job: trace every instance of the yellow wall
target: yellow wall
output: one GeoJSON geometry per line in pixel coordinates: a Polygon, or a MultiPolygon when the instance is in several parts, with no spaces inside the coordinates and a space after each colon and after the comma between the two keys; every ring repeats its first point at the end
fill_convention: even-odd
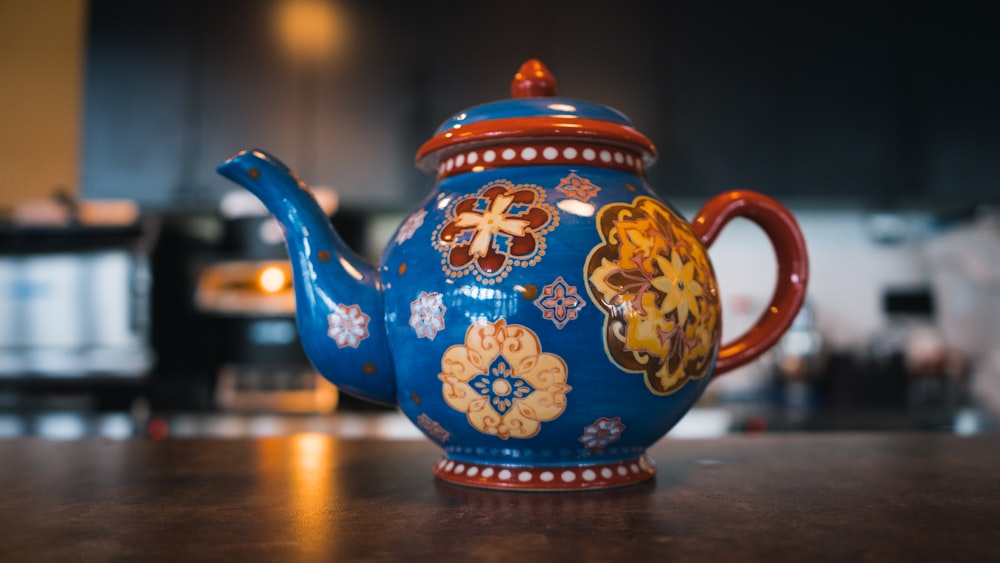
{"type": "Polygon", "coordinates": [[[75,196],[79,190],[79,171],[83,94],[83,78],[87,0],[0,0],[0,209],[9,208],[19,201],[48,197],[57,187],[75,196]]]}

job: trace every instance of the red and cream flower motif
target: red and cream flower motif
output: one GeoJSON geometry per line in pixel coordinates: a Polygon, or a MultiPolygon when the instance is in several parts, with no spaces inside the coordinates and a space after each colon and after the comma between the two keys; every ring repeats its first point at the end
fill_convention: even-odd
{"type": "Polygon", "coordinates": [[[558,224],[558,214],[552,206],[544,202],[544,190],[534,185],[515,185],[505,180],[498,180],[484,186],[477,194],[459,199],[448,209],[446,219],[437,232],[433,242],[442,253],[444,270],[452,277],[460,277],[474,272],[479,280],[489,285],[505,278],[513,267],[534,265],[545,254],[545,235],[558,224]]]}
{"type": "Polygon", "coordinates": [[[591,299],[605,312],[605,346],[612,359],[625,369],[644,373],[647,387],[655,394],[670,394],[681,388],[689,380],[703,377],[709,372],[720,331],[718,293],[713,273],[704,249],[686,224],[665,206],[650,198],[641,195],[630,204],[610,204],[598,211],[597,226],[603,242],[591,251],[585,270],[591,299]]]}
{"type": "Polygon", "coordinates": [[[328,336],[334,340],[339,348],[348,347],[357,348],[362,341],[369,336],[368,327],[370,317],[362,311],[358,305],[348,305],[338,304],[333,312],[328,315],[328,321],[329,325],[328,336]]]}
{"type": "Polygon", "coordinates": [[[600,188],[594,184],[588,179],[582,177],[574,173],[572,173],[562,179],[555,189],[571,198],[585,202],[598,194],[600,188]]]}
{"type": "Polygon", "coordinates": [[[464,344],[451,346],[442,357],[442,370],[438,377],[443,382],[442,391],[446,403],[457,411],[465,413],[470,424],[478,431],[504,439],[513,438],[530,438],[538,433],[542,423],[558,418],[566,408],[566,394],[572,390],[567,383],[567,367],[565,361],[556,354],[543,352],[537,335],[528,328],[520,325],[508,325],[502,318],[494,323],[483,320],[472,324],[467,331],[464,344]]]}

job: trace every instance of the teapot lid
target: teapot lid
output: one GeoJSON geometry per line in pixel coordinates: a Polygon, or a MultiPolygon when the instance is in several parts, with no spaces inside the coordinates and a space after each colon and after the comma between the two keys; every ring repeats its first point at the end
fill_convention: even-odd
{"type": "Polygon", "coordinates": [[[656,148],[648,138],[636,130],[629,119],[619,111],[603,105],[569,98],[556,97],[556,81],[550,71],[536,58],[524,63],[511,82],[512,98],[476,106],[456,114],[448,119],[436,130],[435,135],[421,146],[416,155],[417,168],[432,174],[437,170],[442,151],[460,145],[482,145],[502,143],[514,139],[551,139],[591,141],[632,149],[639,154],[644,165],[650,166],[656,159],[656,148]]]}

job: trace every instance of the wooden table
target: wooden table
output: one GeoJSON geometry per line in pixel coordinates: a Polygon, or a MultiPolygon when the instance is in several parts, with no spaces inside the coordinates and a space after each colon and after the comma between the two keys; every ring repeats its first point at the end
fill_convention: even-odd
{"type": "Polygon", "coordinates": [[[1000,561],[1000,436],[959,437],[945,434],[870,434],[785,434],[697,440],[664,439],[650,451],[659,468],[656,481],[618,490],[553,494],[493,492],[458,487],[434,480],[430,471],[440,452],[430,442],[343,440],[313,433],[265,439],[130,441],[89,440],[68,442],[21,439],[0,442],[0,561],[399,561],[803,561],[1000,561]]]}

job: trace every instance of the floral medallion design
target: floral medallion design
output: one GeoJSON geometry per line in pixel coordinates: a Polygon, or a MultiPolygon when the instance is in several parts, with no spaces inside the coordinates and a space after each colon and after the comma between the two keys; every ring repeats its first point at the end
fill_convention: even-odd
{"type": "Polygon", "coordinates": [[[400,244],[411,238],[419,227],[421,227],[427,214],[427,210],[421,209],[408,217],[400,227],[396,235],[395,240],[397,244],[400,244]]]}
{"type": "Polygon", "coordinates": [[[545,235],[558,225],[558,212],[544,201],[545,193],[542,188],[530,184],[515,185],[505,180],[498,180],[482,187],[477,194],[459,199],[447,209],[446,218],[434,234],[434,244],[442,253],[443,270],[452,278],[474,273],[477,280],[488,285],[502,281],[515,266],[533,266],[545,255],[545,235]]]}
{"type": "Polygon", "coordinates": [[[665,395],[677,391],[689,380],[703,377],[710,371],[720,333],[720,316],[718,292],[713,271],[703,248],[687,224],[664,205],[651,198],[639,196],[630,204],[609,204],[599,211],[595,222],[603,241],[590,252],[585,268],[588,293],[605,314],[604,335],[608,356],[624,369],[645,374],[646,385],[654,394],[665,395]]]}
{"type": "Polygon", "coordinates": [[[450,433],[444,429],[441,425],[426,414],[424,412],[418,416],[417,423],[427,434],[442,443],[448,442],[450,438],[450,433]]]}
{"type": "Polygon", "coordinates": [[[369,336],[368,327],[370,317],[362,311],[358,305],[348,305],[338,304],[333,312],[328,315],[328,321],[329,325],[328,336],[334,340],[339,348],[348,347],[357,348],[362,341],[369,336]]]}
{"type": "Polygon", "coordinates": [[[562,179],[555,189],[571,198],[585,202],[596,196],[600,188],[587,179],[586,179],[572,172],[570,175],[562,179]]]}
{"type": "Polygon", "coordinates": [[[592,451],[599,451],[606,447],[610,444],[618,441],[626,427],[621,421],[620,417],[608,418],[602,417],[597,419],[594,423],[585,427],[583,435],[579,439],[585,447],[592,451]]]}
{"type": "Polygon", "coordinates": [[[568,284],[561,276],[550,284],[544,287],[541,293],[534,303],[543,313],[543,317],[552,321],[558,329],[562,329],[568,321],[577,318],[579,310],[587,304],[579,295],[576,287],[568,284]]]}
{"type": "Polygon", "coordinates": [[[410,305],[411,315],[409,324],[414,330],[418,338],[426,338],[434,340],[438,332],[444,328],[444,314],[447,309],[442,302],[442,296],[435,292],[429,293],[421,291],[420,295],[410,305]]]}
{"type": "Polygon", "coordinates": [[[442,371],[438,377],[443,382],[442,392],[445,400],[453,409],[465,413],[471,426],[482,433],[493,435],[505,440],[509,438],[530,438],[538,433],[542,423],[558,418],[566,408],[566,394],[572,390],[567,383],[567,367],[565,361],[556,354],[543,352],[537,335],[525,326],[509,324],[502,318],[496,322],[480,321],[471,325],[467,331],[464,344],[451,346],[442,357],[442,371]]]}

